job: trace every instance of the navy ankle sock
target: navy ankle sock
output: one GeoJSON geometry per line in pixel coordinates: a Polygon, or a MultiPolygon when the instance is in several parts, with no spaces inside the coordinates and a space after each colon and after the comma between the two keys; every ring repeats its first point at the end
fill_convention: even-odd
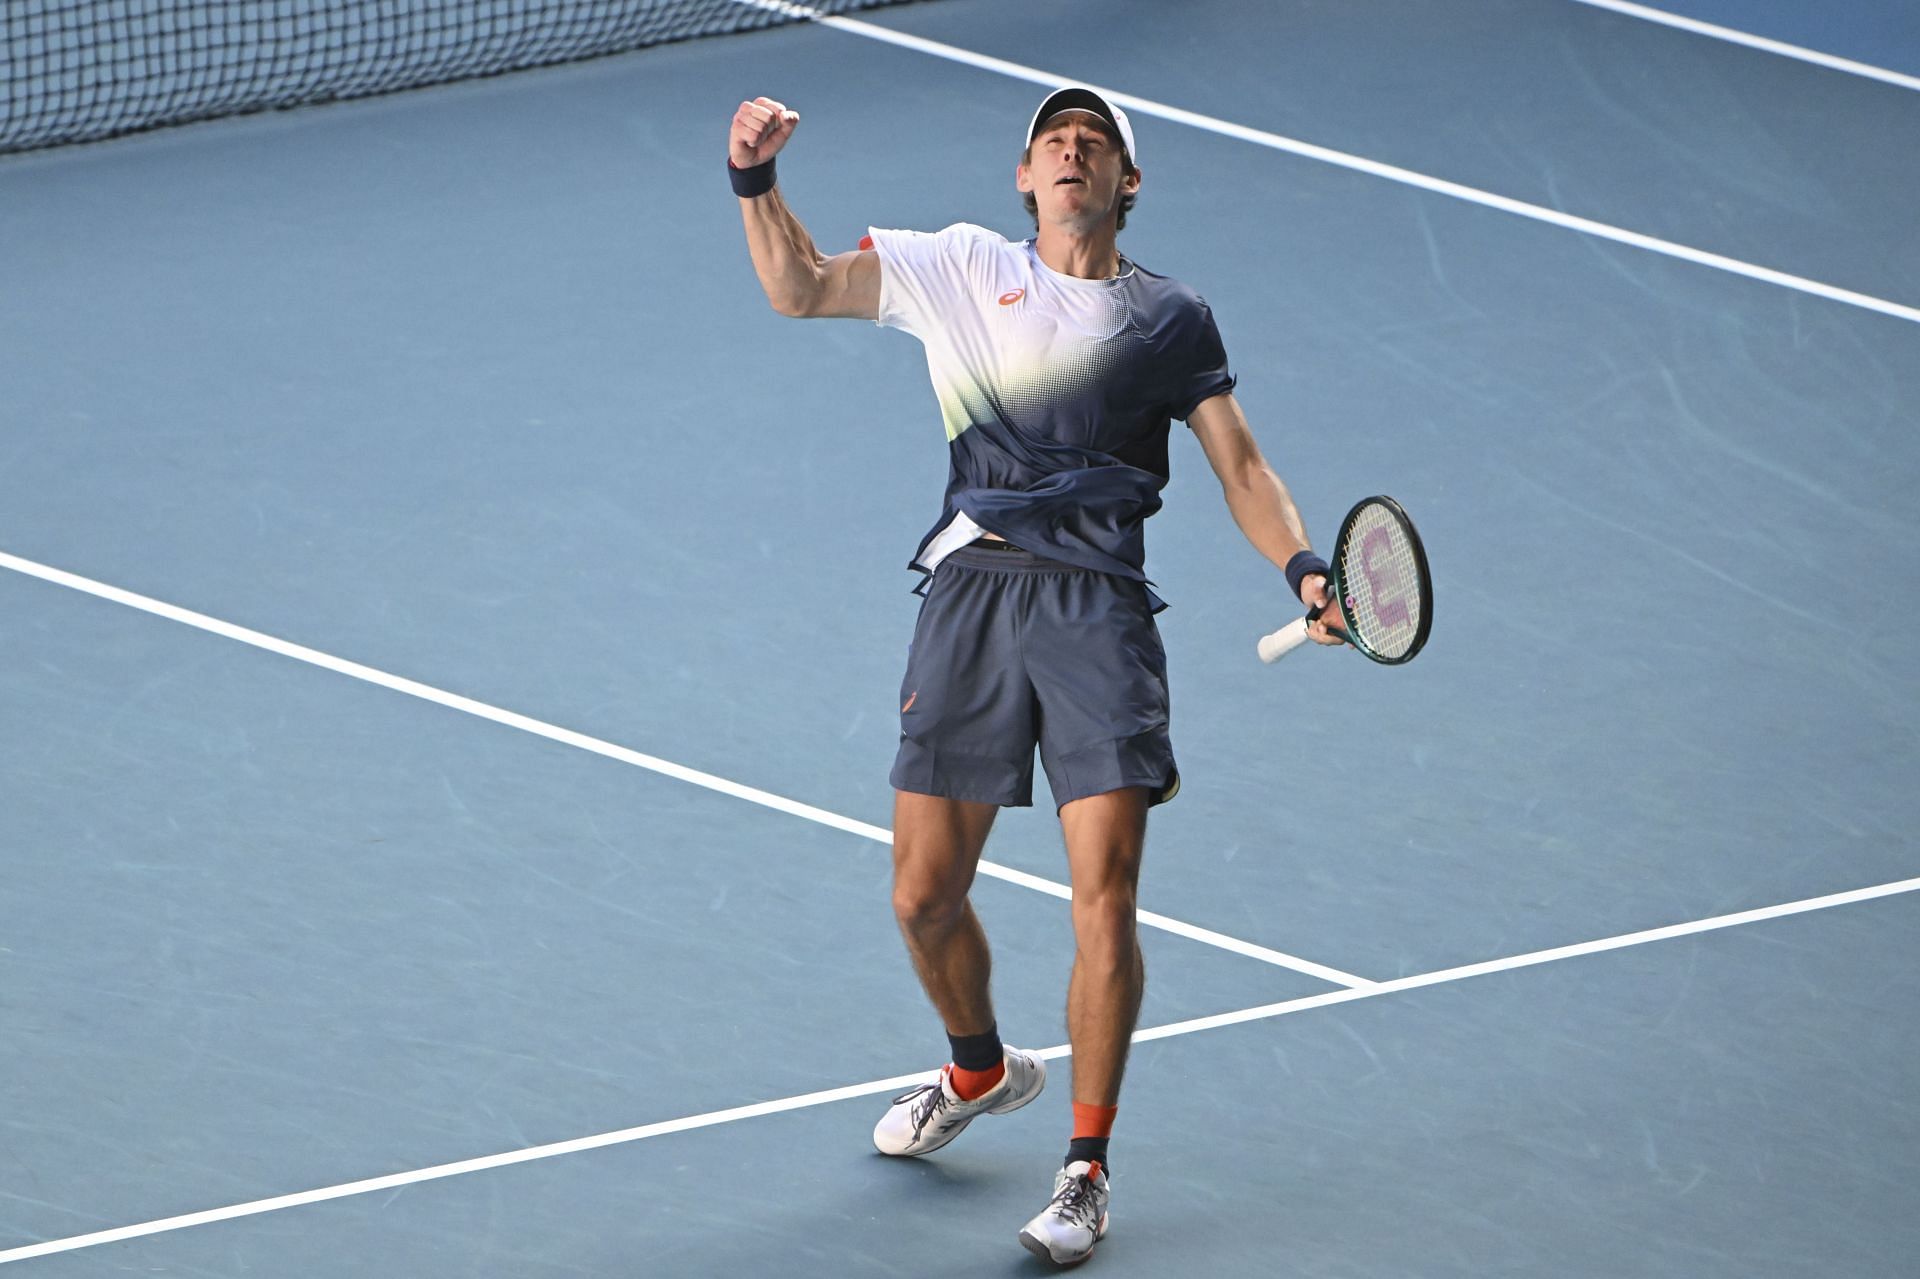
{"type": "Polygon", "coordinates": [[[963,1070],[978,1071],[992,1070],[1003,1062],[1004,1050],[995,1026],[982,1034],[959,1036],[948,1034],[952,1055],[952,1064],[963,1070]]]}
{"type": "Polygon", "coordinates": [[[1110,1174],[1111,1170],[1107,1161],[1109,1138],[1083,1137],[1075,1137],[1070,1142],[1063,1166],[1079,1161],[1096,1162],[1110,1174]]]}

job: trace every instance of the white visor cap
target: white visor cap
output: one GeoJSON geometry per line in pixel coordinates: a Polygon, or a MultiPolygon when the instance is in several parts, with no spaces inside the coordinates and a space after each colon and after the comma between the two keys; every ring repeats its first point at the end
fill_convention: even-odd
{"type": "Polygon", "coordinates": [[[1088,112],[1108,122],[1119,136],[1128,159],[1134,168],[1139,168],[1139,158],[1130,122],[1125,112],[1111,103],[1099,91],[1083,86],[1065,86],[1049,94],[1036,111],[1029,126],[1026,142],[1029,146],[1044,123],[1062,112],[1075,110],[1088,112]]]}

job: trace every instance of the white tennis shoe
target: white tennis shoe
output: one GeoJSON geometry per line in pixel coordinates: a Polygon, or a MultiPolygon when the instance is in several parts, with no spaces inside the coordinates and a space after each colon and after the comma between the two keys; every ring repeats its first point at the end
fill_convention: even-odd
{"type": "Polygon", "coordinates": [[[1076,1161],[1057,1173],[1054,1194],[1048,1206],[1021,1230],[1020,1243],[1035,1255],[1064,1267],[1084,1261],[1108,1229],[1109,1179],[1098,1162],[1076,1161]]]}
{"type": "Polygon", "coordinates": [[[1045,1084],[1046,1066],[1038,1056],[1020,1049],[1004,1047],[1005,1075],[995,1087],[974,1101],[962,1101],[952,1089],[949,1066],[942,1068],[937,1078],[896,1097],[873,1131],[874,1146],[883,1154],[895,1156],[921,1156],[946,1145],[980,1114],[1005,1114],[1025,1106],[1039,1095],[1045,1084]]]}

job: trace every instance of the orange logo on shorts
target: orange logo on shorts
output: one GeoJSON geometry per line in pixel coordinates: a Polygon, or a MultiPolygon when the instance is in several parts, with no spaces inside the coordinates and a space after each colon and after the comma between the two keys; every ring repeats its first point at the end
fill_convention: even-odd
{"type": "Polygon", "coordinates": [[[998,299],[998,304],[1004,307],[1014,305],[1024,297],[1024,288],[1016,288],[1001,295],[998,299]]]}
{"type": "Polygon", "coordinates": [[[909,711],[917,698],[917,689],[908,699],[902,708],[901,713],[904,714],[909,711]]]}

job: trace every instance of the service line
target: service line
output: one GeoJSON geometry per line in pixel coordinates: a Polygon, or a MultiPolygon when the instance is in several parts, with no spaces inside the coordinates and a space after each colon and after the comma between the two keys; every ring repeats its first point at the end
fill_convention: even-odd
{"type": "MultiPolygon", "coordinates": [[[[923,1082],[932,1076],[922,1071],[604,1133],[238,1204],[0,1251],[2,1264],[436,1180],[885,1093],[923,1082]]],[[[1920,890],[1920,877],[1901,881],[1457,967],[1138,1030],[1133,1037],[1135,1044],[1165,1039],[1527,967],[1920,890]]],[[[1071,1055],[1067,1044],[1041,1050],[1040,1056],[1055,1061],[1071,1055]]]]}

